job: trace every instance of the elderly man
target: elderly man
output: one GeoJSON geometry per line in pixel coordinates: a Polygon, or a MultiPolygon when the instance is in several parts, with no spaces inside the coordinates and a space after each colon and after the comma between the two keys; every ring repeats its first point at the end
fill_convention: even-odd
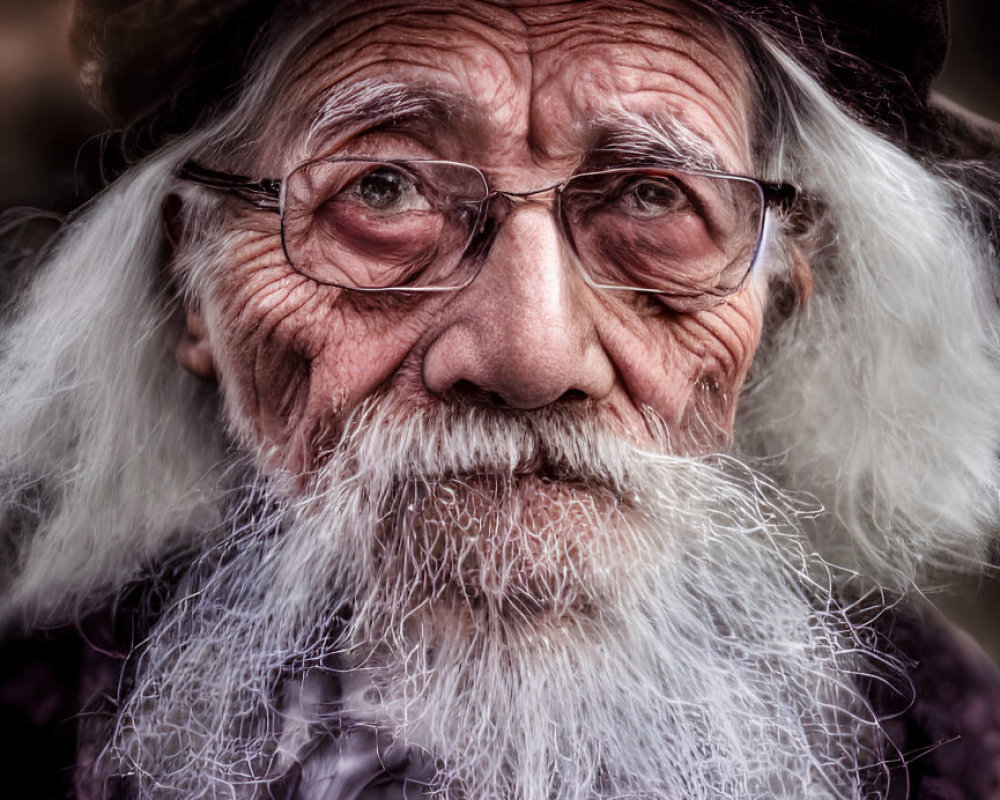
{"type": "Polygon", "coordinates": [[[347,0],[335,3],[80,3],[81,72],[98,99],[124,119],[142,112],[155,147],[71,222],[43,255],[4,332],[0,456],[3,485],[3,617],[9,637],[73,622],[85,640],[58,672],[80,694],[70,776],[79,797],[351,799],[433,796],[474,799],[1000,797],[1000,682],[985,658],[910,595],[945,571],[981,565],[996,521],[999,372],[995,302],[996,146],[987,127],[924,101],[943,46],[943,2],[862,11],[842,3],[437,1],[347,0]]]}

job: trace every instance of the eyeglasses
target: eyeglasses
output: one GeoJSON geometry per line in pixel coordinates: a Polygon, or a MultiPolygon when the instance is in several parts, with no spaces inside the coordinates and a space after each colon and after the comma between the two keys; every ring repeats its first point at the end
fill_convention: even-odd
{"type": "Polygon", "coordinates": [[[284,180],[255,180],[186,163],[178,174],[182,179],[225,192],[280,215],[282,243],[287,260],[296,271],[317,282],[357,291],[439,292],[464,288],[476,277],[501,226],[517,204],[537,195],[552,194],[554,216],[588,283],[605,290],[657,293],[675,310],[688,311],[712,306],[740,289],[752,269],[761,246],[767,209],[773,205],[790,206],[796,198],[796,188],[737,175],[650,165],[619,167],[577,174],[560,182],[522,193],[491,189],[483,172],[472,165],[442,160],[384,159],[334,156],[312,160],[295,167],[284,180]]]}

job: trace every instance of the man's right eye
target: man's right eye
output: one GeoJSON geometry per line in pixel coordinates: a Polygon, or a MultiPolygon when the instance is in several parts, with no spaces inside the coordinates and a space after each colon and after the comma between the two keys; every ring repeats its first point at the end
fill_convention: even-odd
{"type": "Polygon", "coordinates": [[[426,210],[430,206],[419,190],[414,179],[403,171],[389,166],[382,165],[372,169],[357,179],[348,189],[348,193],[370,210],[385,212],[402,212],[426,210]]]}

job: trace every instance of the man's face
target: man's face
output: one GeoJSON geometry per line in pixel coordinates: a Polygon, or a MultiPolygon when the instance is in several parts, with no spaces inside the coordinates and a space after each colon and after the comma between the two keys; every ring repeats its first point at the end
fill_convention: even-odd
{"type": "MultiPolygon", "coordinates": [[[[351,410],[378,389],[403,408],[424,409],[438,404],[485,405],[506,409],[572,407],[641,442],[647,435],[644,410],[651,410],[663,420],[677,448],[688,450],[716,447],[731,435],[736,401],[759,339],[762,311],[760,288],[752,279],[724,303],[695,313],[677,313],[653,294],[598,289],[586,283],[546,199],[516,205],[498,232],[479,273],[469,286],[453,292],[360,294],[317,283],[291,270],[282,251],[276,216],[241,209],[234,216],[222,274],[191,323],[197,346],[187,339],[178,352],[181,362],[195,371],[210,372],[209,353],[239,433],[270,464],[299,472],[318,466],[351,410]]],[[[263,176],[282,176],[303,160],[328,155],[454,160],[478,166],[494,188],[515,192],[552,184],[578,172],[623,163],[627,154],[615,150],[625,115],[686,130],[728,173],[751,174],[748,156],[748,93],[743,60],[718,27],[680,4],[665,1],[659,8],[623,3],[424,3],[384,2],[351,3],[339,13],[341,23],[302,56],[268,128],[272,132],[257,162],[242,171],[263,176]],[[326,100],[353,85],[386,82],[453,97],[455,110],[429,121],[398,120],[388,109],[372,108],[369,117],[336,125],[315,125],[326,100]]]]}

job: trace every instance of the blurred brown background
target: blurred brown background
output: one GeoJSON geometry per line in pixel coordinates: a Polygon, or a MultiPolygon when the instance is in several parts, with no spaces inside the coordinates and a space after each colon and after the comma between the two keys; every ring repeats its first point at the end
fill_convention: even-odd
{"type": "Polygon", "coordinates": [[[1000,0],[950,0],[952,39],[945,69],[937,84],[937,89],[961,104],[986,117],[1000,121],[1000,0]]]}
{"type": "MultiPolygon", "coordinates": [[[[0,0],[0,211],[27,205],[66,214],[103,186],[100,155],[107,123],[84,103],[76,85],[67,39],[72,0],[0,0]]],[[[937,90],[982,115],[1000,121],[1000,0],[952,0],[952,47],[937,90]]],[[[1000,664],[1000,580],[982,578],[930,597],[976,636],[1000,664]]],[[[0,217],[0,308],[17,287],[11,268],[19,253],[35,247],[53,228],[54,222],[29,227],[13,226],[9,214],[0,217]]]]}
{"type": "Polygon", "coordinates": [[[77,170],[76,163],[83,143],[100,132],[104,126],[102,119],[86,106],[77,89],[67,40],[71,7],[70,0],[0,0],[0,208],[25,204],[63,211],[69,211],[97,187],[87,182],[90,176],[77,170]]]}

